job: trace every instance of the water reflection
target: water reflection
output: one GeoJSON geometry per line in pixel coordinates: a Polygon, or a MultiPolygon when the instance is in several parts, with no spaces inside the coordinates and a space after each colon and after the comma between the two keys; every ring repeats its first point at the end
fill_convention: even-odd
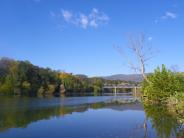
{"type": "Polygon", "coordinates": [[[154,105],[144,104],[144,110],[146,114],[147,120],[148,118],[151,122],[152,127],[156,130],[157,136],[160,138],[174,138],[178,137],[179,138],[183,138],[184,134],[183,136],[184,129],[182,128],[183,124],[179,121],[179,115],[171,113],[167,108],[166,106],[162,105],[154,105]]]}
{"type": "MultiPolygon", "coordinates": [[[[105,97],[82,97],[62,98],[39,98],[41,99],[35,98],[30,98],[26,97],[22,98],[18,97],[13,98],[7,97],[1,97],[0,100],[0,107],[1,105],[0,114],[0,131],[3,131],[12,128],[25,127],[29,124],[36,121],[45,119],[49,119],[53,117],[61,117],[66,115],[71,114],[74,112],[79,112],[81,113],[86,111],[89,109],[93,109],[110,108],[116,110],[126,110],[132,108],[132,110],[143,110],[140,104],[128,104],[122,107],[116,105],[121,104],[117,101],[120,100],[116,97],[111,96],[105,97]]],[[[128,101],[132,102],[132,97],[123,97],[125,99],[124,102],[128,102],[128,101]]],[[[122,97],[118,98],[122,99],[122,97]]]]}
{"type": "Polygon", "coordinates": [[[158,105],[153,105],[145,104],[143,105],[136,99],[132,97],[123,97],[103,96],[101,97],[83,97],[61,98],[18,98],[20,97],[15,98],[1,97],[0,100],[0,137],[14,137],[19,138],[24,137],[43,137],[47,138],[52,137],[78,138],[85,137],[92,138],[96,137],[103,138],[113,137],[124,138],[184,138],[184,132],[182,122],[183,116],[172,113],[164,106],[158,105]]]}

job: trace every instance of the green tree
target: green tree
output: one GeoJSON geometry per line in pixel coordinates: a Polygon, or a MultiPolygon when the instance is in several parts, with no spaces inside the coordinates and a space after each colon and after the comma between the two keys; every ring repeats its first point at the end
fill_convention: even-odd
{"type": "Polygon", "coordinates": [[[67,92],[79,92],[82,88],[82,83],[78,77],[68,73],[61,73],[60,72],[59,77],[61,80],[62,84],[64,84],[64,86],[67,92]]]}
{"type": "Polygon", "coordinates": [[[9,74],[8,77],[7,75],[5,79],[2,83],[1,81],[0,88],[0,92],[3,94],[8,94],[6,95],[13,94],[14,89],[13,88],[13,81],[11,77],[10,76],[9,74]]]}
{"type": "Polygon", "coordinates": [[[149,75],[148,78],[150,83],[149,83],[146,81],[143,82],[143,88],[144,96],[146,96],[149,100],[158,101],[163,101],[167,99],[169,97],[181,91],[181,84],[179,80],[175,74],[170,70],[166,69],[165,65],[162,65],[162,66],[161,70],[159,67],[155,70],[153,74],[149,75]]]}
{"type": "Polygon", "coordinates": [[[93,78],[92,79],[93,92],[96,94],[102,92],[103,82],[104,81],[100,78],[95,78],[97,77],[93,78]]]}
{"type": "Polygon", "coordinates": [[[47,93],[52,94],[54,93],[56,89],[55,88],[59,87],[60,83],[59,79],[58,78],[58,72],[52,70],[48,68],[41,68],[37,66],[32,65],[30,62],[26,61],[17,61],[5,58],[2,58],[0,61],[0,94],[21,94],[33,96],[37,95],[38,91],[41,92],[39,91],[43,90],[43,94],[47,93]],[[44,89],[39,89],[42,88],[44,89]]]}

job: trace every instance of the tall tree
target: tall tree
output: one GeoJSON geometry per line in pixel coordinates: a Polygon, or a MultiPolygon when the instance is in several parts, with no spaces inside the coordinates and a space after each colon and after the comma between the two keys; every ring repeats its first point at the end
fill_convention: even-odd
{"type": "Polygon", "coordinates": [[[124,59],[126,59],[127,62],[129,67],[136,72],[139,72],[146,81],[149,82],[149,81],[146,74],[146,65],[149,60],[153,58],[154,52],[151,46],[147,45],[146,42],[145,35],[142,33],[141,33],[137,35],[129,35],[128,40],[128,47],[136,58],[136,62],[134,59],[134,61],[127,56],[121,47],[117,46],[114,46],[114,47],[120,55],[122,55],[124,59]]]}

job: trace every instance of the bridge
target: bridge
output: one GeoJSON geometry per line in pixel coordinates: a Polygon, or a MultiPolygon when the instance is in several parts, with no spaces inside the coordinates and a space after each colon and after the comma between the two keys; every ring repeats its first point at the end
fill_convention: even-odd
{"type": "Polygon", "coordinates": [[[137,89],[140,89],[142,87],[140,85],[126,84],[116,84],[118,85],[114,84],[110,85],[106,84],[103,86],[103,91],[104,93],[105,89],[110,89],[114,90],[114,92],[115,96],[117,93],[117,89],[131,89],[134,94],[137,95],[137,89]]]}

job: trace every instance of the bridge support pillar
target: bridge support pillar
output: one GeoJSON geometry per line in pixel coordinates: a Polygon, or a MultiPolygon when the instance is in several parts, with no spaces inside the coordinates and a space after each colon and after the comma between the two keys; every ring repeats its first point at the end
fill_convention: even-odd
{"type": "Polygon", "coordinates": [[[115,95],[116,97],[117,91],[117,87],[114,88],[115,95]]]}
{"type": "Polygon", "coordinates": [[[137,86],[136,88],[135,86],[134,91],[135,96],[137,96],[137,86]]]}

